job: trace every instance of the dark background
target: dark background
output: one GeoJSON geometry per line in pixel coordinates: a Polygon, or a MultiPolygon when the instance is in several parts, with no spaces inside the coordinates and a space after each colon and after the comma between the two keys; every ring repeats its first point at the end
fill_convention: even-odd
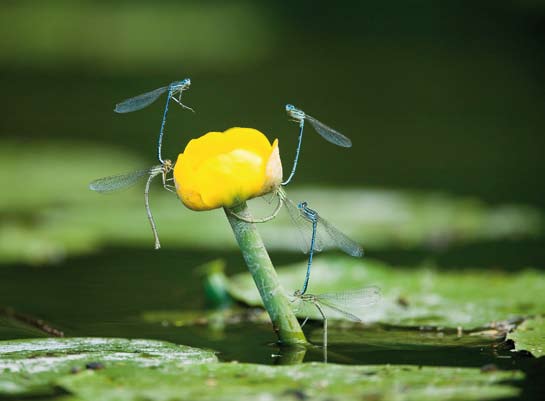
{"type": "Polygon", "coordinates": [[[330,145],[317,136],[307,134],[297,183],[430,189],[477,196],[491,202],[521,202],[544,206],[542,166],[545,95],[545,4],[540,1],[387,1],[334,3],[326,1],[130,1],[4,1],[0,7],[1,137],[25,141],[62,139],[84,144],[90,142],[114,146],[143,155],[152,162],[163,101],[142,112],[122,116],[112,113],[115,102],[189,76],[194,84],[183,98],[197,113],[170,112],[164,153],[174,159],[188,140],[209,131],[221,131],[232,126],[255,126],[271,138],[279,137],[286,171],[295,146],[297,127],[287,121],[283,104],[291,102],[352,138],[354,145],[351,152],[330,145]]]}

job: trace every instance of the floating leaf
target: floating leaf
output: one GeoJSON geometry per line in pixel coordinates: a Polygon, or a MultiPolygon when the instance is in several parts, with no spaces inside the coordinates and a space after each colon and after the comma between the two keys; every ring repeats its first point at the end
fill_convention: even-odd
{"type": "Polygon", "coordinates": [[[419,367],[413,366],[348,366],[314,363],[291,366],[272,366],[232,363],[220,363],[188,366],[173,370],[153,370],[136,367],[115,367],[97,371],[62,377],[56,382],[64,389],[73,394],[76,400],[96,401],[167,400],[237,400],[241,401],[267,399],[292,401],[296,399],[331,400],[392,399],[401,400],[478,400],[516,396],[520,390],[506,381],[519,381],[523,376],[519,371],[483,373],[475,368],[419,367]]]}
{"type": "MultiPolygon", "coordinates": [[[[328,325],[328,344],[338,346],[346,345],[356,349],[357,345],[361,347],[405,351],[416,350],[425,351],[450,348],[464,348],[464,350],[479,349],[497,344],[498,338],[488,337],[477,335],[467,335],[461,332],[431,329],[422,330],[378,325],[366,326],[349,322],[336,322],[332,325],[328,325]]],[[[307,338],[312,344],[322,345],[323,339],[323,332],[321,324],[316,323],[308,333],[307,338]]],[[[330,352],[339,352],[338,348],[330,348],[330,352]]]]}
{"type": "Polygon", "coordinates": [[[370,398],[409,400],[477,400],[516,396],[520,391],[514,384],[524,378],[521,372],[495,370],[486,374],[475,368],[376,365],[366,366],[312,363],[289,366],[271,366],[235,363],[217,363],[214,353],[158,341],[92,338],[73,338],[8,341],[0,342],[0,397],[32,397],[61,395],[59,400],[68,399],[73,401],[94,400],[212,400],[246,400],[263,399],[292,400],[296,398],[339,400],[358,400],[370,398]]]}
{"type": "Polygon", "coordinates": [[[0,395],[45,395],[54,393],[54,379],[86,368],[86,364],[97,363],[105,367],[112,368],[116,366],[131,367],[166,367],[177,368],[187,364],[213,362],[217,360],[213,352],[201,350],[195,348],[158,341],[97,338],[62,338],[60,339],[32,339],[9,341],[0,341],[0,395]]]}
{"type": "MultiPolygon", "coordinates": [[[[536,236],[542,232],[543,217],[539,211],[528,206],[504,205],[492,207],[474,198],[449,196],[445,194],[434,192],[405,191],[370,189],[312,188],[292,189],[288,188],[288,197],[296,203],[305,200],[309,205],[341,230],[363,244],[366,249],[380,248],[393,246],[405,248],[420,246],[432,248],[443,248],[451,244],[482,240],[536,236]]],[[[272,248],[296,250],[298,245],[294,239],[292,222],[286,213],[280,213],[279,217],[269,224],[261,225],[264,237],[272,248]]],[[[256,200],[251,204],[255,215],[262,216],[272,207],[264,202],[256,200]]]]}
{"type": "Polygon", "coordinates": [[[242,322],[251,322],[266,323],[270,322],[269,317],[263,309],[259,308],[240,308],[236,306],[231,307],[218,310],[192,311],[148,311],[142,314],[141,319],[146,322],[154,324],[159,323],[165,326],[171,325],[177,327],[206,325],[210,327],[219,328],[231,324],[238,324],[242,322]]]}
{"type": "MultiPolygon", "coordinates": [[[[393,267],[377,261],[332,256],[315,258],[308,293],[319,293],[342,291],[377,284],[382,290],[382,299],[377,305],[359,310],[348,310],[369,323],[377,322],[391,325],[414,326],[432,326],[456,329],[473,330],[492,326],[497,327],[499,322],[504,323],[542,312],[545,308],[545,299],[534,295],[545,293],[545,274],[534,270],[526,270],[515,274],[475,270],[441,271],[431,268],[405,268],[393,267]]],[[[234,298],[253,306],[261,305],[261,299],[248,272],[231,277],[230,293],[234,298]]],[[[301,286],[306,270],[306,262],[277,269],[282,285],[289,295],[301,286]]],[[[310,314],[313,319],[320,319],[320,314],[311,307],[310,314]]],[[[342,318],[342,315],[330,314],[330,318],[342,318]]]]}
{"type": "Polygon", "coordinates": [[[514,341],[516,351],[525,351],[529,352],[536,357],[541,357],[545,355],[545,318],[539,316],[537,317],[527,319],[512,332],[507,335],[507,339],[514,341]]]}

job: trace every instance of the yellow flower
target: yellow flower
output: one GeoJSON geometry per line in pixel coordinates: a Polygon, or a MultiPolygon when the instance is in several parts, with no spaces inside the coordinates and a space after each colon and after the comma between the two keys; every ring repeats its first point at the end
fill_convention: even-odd
{"type": "Polygon", "coordinates": [[[183,153],[179,154],[174,170],[174,180],[178,196],[187,207],[194,210],[209,210],[221,207],[230,207],[247,200],[270,192],[280,185],[282,178],[282,167],[279,154],[277,138],[271,145],[268,139],[259,131],[251,128],[241,128],[235,127],[222,132],[210,132],[188,143],[183,153]]]}

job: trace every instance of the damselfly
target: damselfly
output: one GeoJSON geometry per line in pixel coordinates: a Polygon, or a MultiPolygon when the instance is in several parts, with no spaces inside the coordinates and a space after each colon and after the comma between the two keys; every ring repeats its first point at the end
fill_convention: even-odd
{"type": "Polygon", "coordinates": [[[295,291],[292,302],[294,311],[297,315],[306,317],[302,325],[306,323],[312,313],[309,308],[315,307],[323,319],[324,334],[323,338],[324,348],[327,348],[327,325],[328,313],[331,315],[340,315],[353,321],[358,322],[362,321],[357,314],[361,308],[371,306],[377,303],[381,297],[381,291],[379,287],[375,286],[369,286],[358,289],[341,292],[324,293],[316,295],[312,294],[302,294],[300,290],[295,291]]]}
{"type": "Polygon", "coordinates": [[[300,129],[297,148],[292,169],[288,179],[281,184],[286,186],[292,179],[295,174],[297,166],[302,143],[305,120],[309,122],[316,132],[329,142],[341,147],[351,147],[352,143],[350,139],[332,128],[328,126],[301,110],[288,103],[285,107],[287,113],[291,120],[299,124],[300,129]]]}
{"type": "Polygon", "coordinates": [[[320,252],[326,247],[335,247],[348,254],[355,257],[363,257],[363,247],[351,239],[322,217],[314,210],[309,207],[307,202],[300,202],[297,206],[287,198],[286,192],[280,188],[279,195],[291,218],[294,223],[298,228],[302,236],[304,246],[303,251],[307,251],[309,255],[307,265],[307,270],[303,286],[300,292],[303,296],[306,292],[308,285],[314,252],[320,252]]]}
{"type": "Polygon", "coordinates": [[[296,206],[287,196],[286,192],[282,187],[278,187],[276,192],[279,202],[272,214],[264,218],[258,219],[248,219],[228,209],[229,212],[239,219],[249,223],[263,223],[275,218],[283,205],[285,207],[293,223],[297,227],[301,237],[301,250],[305,253],[309,254],[307,266],[307,271],[301,294],[305,294],[308,285],[314,252],[319,252],[326,248],[336,248],[354,257],[362,257],[364,252],[360,244],[351,239],[332,224],[322,217],[314,210],[309,207],[307,202],[301,202],[296,206]]]}
{"type": "Polygon", "coordinates": [[[168,183],[167,175],[173,168],[172,162],[166,159],[163,164],[154,166],[148,169],[134,171],[129,173],[105,177],[92,181],[89,186],[91,190],[102,193],[107,193],[130,187],[135,184],[144,177],[148,177],[146,182],[144,194],[146,213],[151,226],[155,241],[155,250],[161,247],[154,220],[149,203],[149,191],[152,180],[158,175],[162,175],[163,187],[173,193],[173,189],[168,183]]]}
{"type": "Polygon", "coordinates": [[[126,113],[136,111],[145,108],[157,100],[163,93],[168,92],[158,140],[158,158],[162,165],[165,162],[162,157],[162,140],[168,112],[169,103],[171,99],[184,108],[193,111],[193,109],[185,105],[181,101],[182,93],[186,90],[188,90],[191,84],[191,80],[187,78],[180,81],[175,81],[168,85],[125,100],[117,104],[116,105],[114,111],[118,113],[126,113]]]}

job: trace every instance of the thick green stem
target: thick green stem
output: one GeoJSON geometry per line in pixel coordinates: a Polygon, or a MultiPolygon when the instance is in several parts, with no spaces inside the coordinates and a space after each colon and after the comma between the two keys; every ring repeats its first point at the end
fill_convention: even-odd
{"type": "MultiPolygon", "coordinates": [[[[232,228],[249,270],[255,282],[267,311],[271,319],[274,329],[283,344],[298,344],[307,343],[305,336],[291,308],[285,293],[278,280],[276,272],[260,236],[254,224],[243,221],[232,215],[229,211],[225,210],[227,217],[232,228]]],[[[248,221],[252,218],[245,202],[230,209],[248,221]]]]}

